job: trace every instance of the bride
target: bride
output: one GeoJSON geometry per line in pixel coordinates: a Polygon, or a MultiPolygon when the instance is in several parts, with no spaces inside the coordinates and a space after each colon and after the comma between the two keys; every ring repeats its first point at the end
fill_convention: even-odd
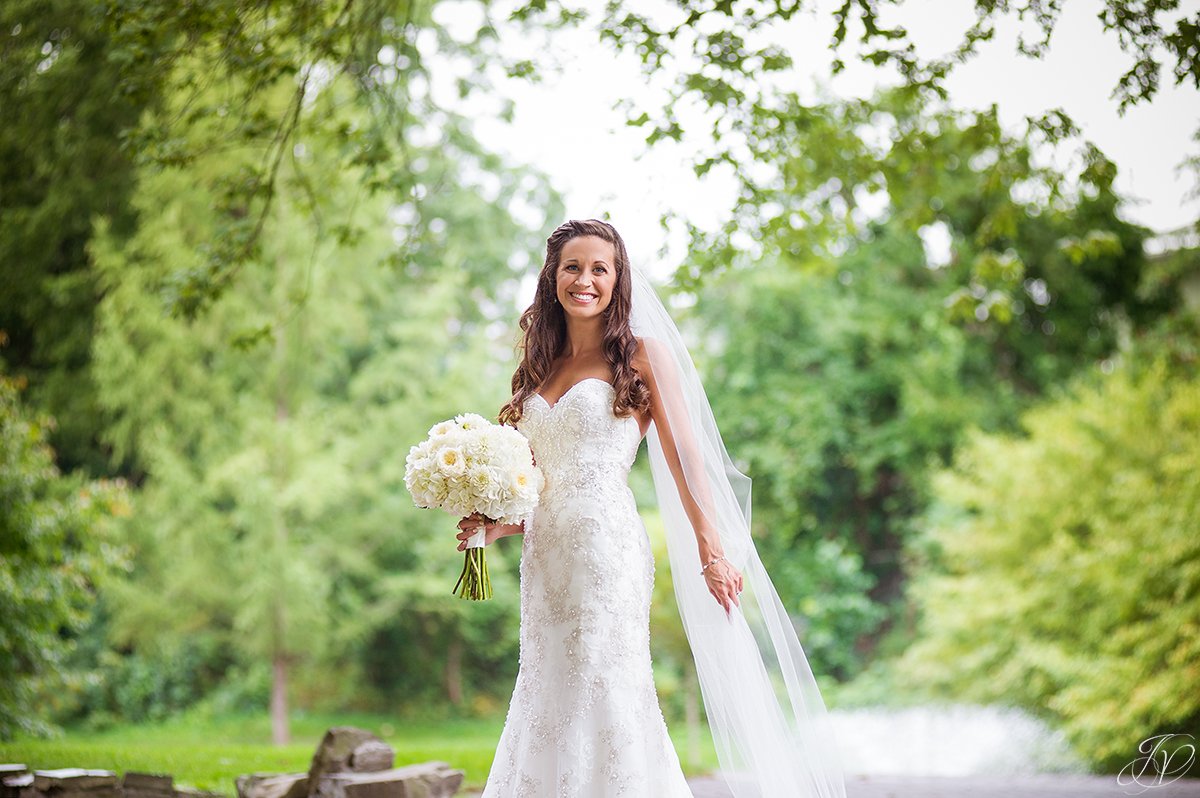
{"type": "Polygon", "coordinates": [[[459,549],[484,524],[486,542],[523,532],[520,568],[520,659],[516,685],[482,798],[690,798],[691,794],[667,732],[653,680],[649,640],[649,614],[654,568],[650,544],[626,478],[643,438],[647,436],[656,494],[665,529],[676,597],[696,665],[706,712],[724,777],[735,798],[844,797],[844,786],[823,703],[789,618],[755,552],[749,533],[749,481],[729,460],[689,355],[674,324],[643,274],[631,266],[623,240],[608,222],[569,220],[551,234],[533,303],[521,317],[523,357],[512,379],[513,397],[499,412],[499,422],[516,426],[527,438],[545,480],[537,509],[520,524],[491,524],[475,514],[459,521],[459,549]]]}

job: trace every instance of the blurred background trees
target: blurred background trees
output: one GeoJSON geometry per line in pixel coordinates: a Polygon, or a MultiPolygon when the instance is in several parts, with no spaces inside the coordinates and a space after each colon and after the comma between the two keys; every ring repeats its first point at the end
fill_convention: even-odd
{"type": "MultiPolygon", "coordinates": [[[[0,9],[0,103],[13,120],[0,131],[0,448],[0,634],[4,637],[0,737],[56,724],[91,726],[159,720],[190,708],[272,714],[274,740],[284,741],[295,708],[493,715],[504,708],[516,666],[518,546],[497,545],[494,602],[453,601],[452,520],[415,510],[402,484],[404,452],[436,421],[468,409],[492,416],[508,395],[520,278],[536,270],[564,205],[543,174],[510,165],[473,136],[468,120],[434,101],[419,37],[480,67],[457,86],[466,99],[489,91],[484,65],[536,80],[539,63],[503,58],[489,14],[473,42],[449,38],[426,6],[404,3],[209,3],[184,9],[147,1],[104,5],[12,2],[0,9]]],[[[722,4],[681,24],[681,37],[707,15],[730,23],[702,34],[704,60],[726,72],[681,72],[678,100],[690,92],[737,123],[720,123],[695,170],[734,165],[739,194],[719,229],[691,228],[692,250],[665,287],[690,338],[732,455],[755,481],[754,534],[832,704],[952,698],[1015,704],[1056,723],[1097,767],[1119,767],[1149,734],[1200,727],[1196,693],[1197,354],[1200,259],[1191,230],[1170,241],[1124,219],[1114,164],[1057,111],[1012,132],[991,111],[954,111],[939,100],[946,65],[906,62],[902,45],[864,59],[907,64],[907,83],[863,99],[806,101],[787,91],[757,94],[751,74],[785,65],[781,48],[747,49],[740,24],[722,4]],[[1071,169],[1045,166],[1039,146],[1075,147],[1071,169]]],[[[701,711],[661,557],[652,634],[663,705],[696,729],[701,711]]],[[[610,4],[602,38],[663,67],[668,38],[619,4],[610,4]]],[[[1194,82],[1194,28],[1168,26],[1149,10],[1140,20],[1167,38],[1143,51],[1194,82]]],[[[504,24],[564,26],[581,20],[553,3],[527,3],[504,24]]],[[[630,107],[650,146],[680,134],[668,103],[662,119],[630,107]]],[[[1144,67],[1125,83],[1131,103],[1154,95],[1144,67]]],[[[650,496],[644,455],[631,479],[640,498],[650,496]]],[[[999,7],[980,3],[982,32],[999,7]]]]}

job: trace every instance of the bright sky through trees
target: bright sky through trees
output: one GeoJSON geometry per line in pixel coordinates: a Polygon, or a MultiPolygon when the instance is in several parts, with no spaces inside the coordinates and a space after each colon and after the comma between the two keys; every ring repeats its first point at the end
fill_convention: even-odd
{"type": "MultiPolygon", "coordinates": [[[[547,172],[567,199],[568,216],[588,218],[608,211],[632,252],[661,276],[682,257],[685,239],[681,225],[665,236],[657,221],[665,210],[684,215],[703,228],[717,225],[730,204],[735,182],[719,167],[700,180],[692,173],[687,147],[703,147],[707,124],[686,125],[686,121],[704,119],[698,109],[679,109],[686,131],[682,145],[664,139],[646,157],[640,131],[626,127],[614,103],[625,96],[653,103],[658,87],[646,83],[633,56],[618,55],[586,25],[527,39],[508,26],[500,30],[507,51],[562,68],[547,71],[540,85],[496,75],[496,86],[516,103],[511,125],[479,108],[477,130],[483,142],[547,172]]],[[[1171,230],[1194,221],[1200,213],[1200,203],[1187,195],[1196,187],[1196,176],[1175,168],[1200,145],[1190,140],[1200,121],[1200,92],[1174,86],[1165,69],[1160,90],[1152,102],[1132,106],[1122,118],[1109,94],[1129,62],[1112,34],[1104,34],[1091,4],[1067,2],[1043,60],[1028,59],[1015,51],[1019,25],[1001,21],[995,39],[981,48],[980,54],[952,72],[946,84],[955,107],[980,108],[996,102],[1002,122],[1015,128],[1022,118],[1060,105],[1120,169],[1117,187],[1134,201],[1127,208],[1128,217],[1157,231],[1171,230]]],[[[864,97],[878,84],[897,82],[895,74],[848,58],[846,72],[828,81],[833,2],[821,0],[776,31],[796,63],[789,87],[815,99],[819,82],[836,95],[864,97]]],[[[906,25],[922,57],[949,51],[972,20],[971,5],[932,0],[909,0],[892,21],[906,25]]],[[[473,3],[439,3],[434,13],[456,36],[471,37],[480,22],[473,3]]],[[[444,102],[452,102],[454,69],[450,65],[433,87],[444,102]]],[[[493,19],[505,19],[511,3],[498,4],[493,19]]],[[[598,17],[602,8],[588,8],[598,17]]]]}

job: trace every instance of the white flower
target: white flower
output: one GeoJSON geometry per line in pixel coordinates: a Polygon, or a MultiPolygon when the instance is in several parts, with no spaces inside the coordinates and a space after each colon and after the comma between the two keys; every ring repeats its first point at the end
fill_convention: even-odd
{"type": "Polygon", "coordinates": [[[449,435],[458,429],[458,425],[453,420],[446,420],[437,423],[430,428],[428,435],[431,438],[441,437],[449,435]]]}
{"type": "Polygon", "coordinates": [[[541,472],[533,463],[528,441],[517,429],[492,423],[478,414],[465,413],[431,426],[428,439],[411,447],[406,458],[405,483],[418,507],[438,507],[457,517],[477,512],[504,523],[515,523],[529,515],[536,506],[545,481],[541,472]]]}
{"type": "Polygon", "coordinates": [[[447,446],[440,449],[437,454],[437,463],[440,471],[448,475],[462,475],[467,469],[466,456],[462,448],[458,446],[447,446]]]}
{"type": "Polygon", "coordinates": [[[454,421],[463,430],[470,430],[483,429],[499,425],[494,425],[481,415],[474,413],[465,413],[455,416],[454,421]]]}

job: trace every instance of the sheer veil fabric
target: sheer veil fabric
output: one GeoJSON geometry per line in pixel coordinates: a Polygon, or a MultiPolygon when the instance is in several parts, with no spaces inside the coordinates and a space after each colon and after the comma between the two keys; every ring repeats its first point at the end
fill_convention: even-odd
{"type": "Polygon", "coordinates": [[[696,369],[677,328],[642,269],[631,266],[632,296],[631,327],[634,334],[645,339],[651,368],[665,407],[665,424],[652,424],[648,433],[648,447],[654,486],[665,529],[674,589],[683,626],[693,654],[706,712],[722,771],[735,798],[845,798],[845,785],[837,746],[822,697],[790,619],[756,551],[751,535],[751,480],[734,466],[725,448],[696,369]],[[702,576],[693,523],[680,491],[688,491],[700,513],[719,533],[725,555],[744,576],[744,590],[730,618],[709,592],[702,576]],[[667,452],[678,452],[683,479],[677,483],[667,452]]]}

